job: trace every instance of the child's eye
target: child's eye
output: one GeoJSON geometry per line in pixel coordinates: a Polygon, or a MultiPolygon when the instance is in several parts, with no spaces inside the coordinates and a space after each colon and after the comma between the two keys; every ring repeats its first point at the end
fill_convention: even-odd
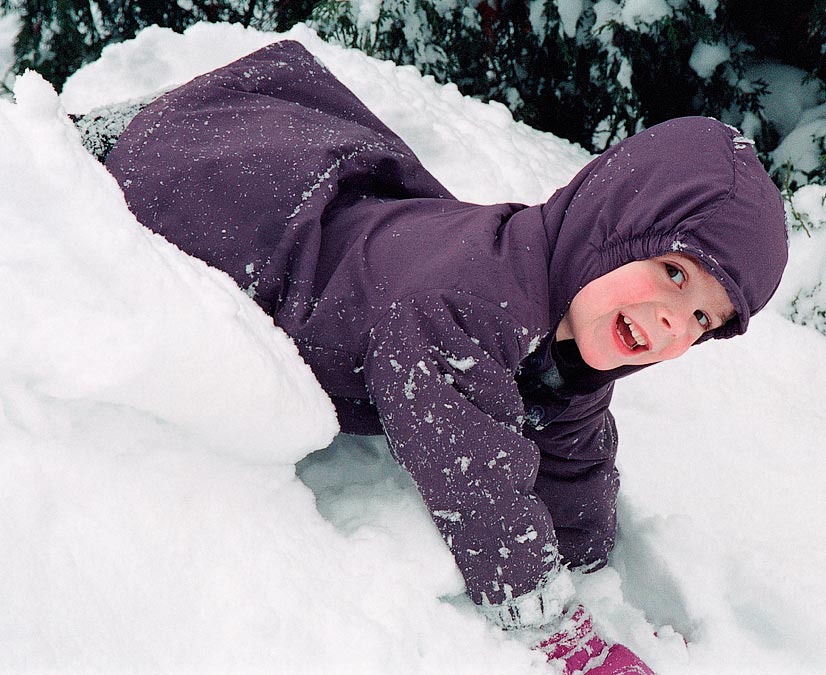
{"type": "Polygon", "coordinates": [[[694,313],[695,318],[696,318],[703,330],[707,330],[710,326],[710,321],[708,317],[705,313],[700,310],[696,310],[694,313]]]}
{"type": "Polygon", "coordinates": [[[671,279],[675,283],[680,287],[685,281],[685,275],[682,270],[675,266],[667,263],[665,263],[665,267],[668,274],[671,279]]]}

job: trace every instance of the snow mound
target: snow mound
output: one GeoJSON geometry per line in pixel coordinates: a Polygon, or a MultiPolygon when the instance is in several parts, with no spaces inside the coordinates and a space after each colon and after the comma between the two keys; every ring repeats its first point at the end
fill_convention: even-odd
{"type": "Polygon", "coordinates": [[[38,400],[82,401],[127,406],[177,426],[217,450],[253,460],[289,463],[328,443],[337,429],[332,406],[287,336],[223,274],[187,256],[138,225],[127,208],[115,180],[84,151],[51,86],[35,73],[27,73],[15,84],[16,105],[2,103],[0,123],[4,160],[0,169],[0,272],[4,292],[0,298],[0,314],[8,318],[0,337],[1,387],[21,387],[38,400]]]}

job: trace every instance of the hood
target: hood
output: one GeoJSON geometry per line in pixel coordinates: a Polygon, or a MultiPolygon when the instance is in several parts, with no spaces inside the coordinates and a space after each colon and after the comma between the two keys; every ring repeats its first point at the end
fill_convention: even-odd
{"type": "Polygon", "coordinates": [[[726,338],[746,331],[750,317],[763,308],[776,290],[787,261],[787,236],[782,198],[755,154],[753,144],[733,128],[710,118],[687,117],[666,121],[618,143],[584,167],[569,185],[557,192],[542,208],[543,220],[551,245],[550,276],[551,307],[562,309],[551,325],[557,325],[577,292],[587,283],[627,263],[676,251],[695,257],[726,289],[737,315],[700,339],[726,338]]]}

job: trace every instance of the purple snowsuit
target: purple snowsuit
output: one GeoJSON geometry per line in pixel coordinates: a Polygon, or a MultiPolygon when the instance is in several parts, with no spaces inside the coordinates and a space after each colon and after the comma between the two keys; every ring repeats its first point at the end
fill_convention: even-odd
{"type": "Polygon", "coordinates": [[[555,330],[579,288],[625,263],[677,250],[694,256],[726,287],[738,316],[713,334],[717,338],[740,333],[774,292],[786,260],[784,216],[780,197],[745,139],[717,121],[701,118],[673,120],[630,138],[597,158],[545,204],[481,206],[458,201],[424,169],[411,150],[297,42],[278,42],[162,96],[133,120],[106,161],[139,220],[187,252],[228,273],[289,334],[335,404],[343,432],[385,433],[395,457],[410,473],[463,574],[471,598],[505,628],[542,624],[555,613],[553,585],[561,565],[603,565],[615,539],[617,433],[608,407],[619,368],[578,382],[564,382],[552,349],[555,330]]]}

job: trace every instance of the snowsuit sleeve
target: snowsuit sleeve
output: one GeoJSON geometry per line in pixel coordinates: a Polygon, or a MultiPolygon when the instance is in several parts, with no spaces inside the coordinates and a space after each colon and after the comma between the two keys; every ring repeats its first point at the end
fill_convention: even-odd
{"type": "Polygon", "coordinates": [[[539,626],[556,617],[572,593],[571,583],[560,564],[554,525],[547,507],[533,492],[539,466],[539,453],[535,444],[521,434],[525,410],[513,375],[526,348],[525,333],[500,307],[474,296],[443,290],[397,301],[371,331],[365,359],[365,374],[368,390],[377,408],[393,454],[413,478],[432,517],[463,574],[470,597],[491,620],[506,628],[539,626]]]}
{"type": "Polygon", "coordinates": [[[597,569],[604,565],[614,544],[616,529],[616,500],[619,487],[619,476],[615,465],[618,437],[613,416],[608,408],[613,393],[613,383],[591,394],[562,399],[549,392],[547,397],[533,397],[525,401],[529,420],[522,433],[536,444],[540,452],[540,464],[534,491],[554,516],[554,526],[563,563],[597,569]]]}

